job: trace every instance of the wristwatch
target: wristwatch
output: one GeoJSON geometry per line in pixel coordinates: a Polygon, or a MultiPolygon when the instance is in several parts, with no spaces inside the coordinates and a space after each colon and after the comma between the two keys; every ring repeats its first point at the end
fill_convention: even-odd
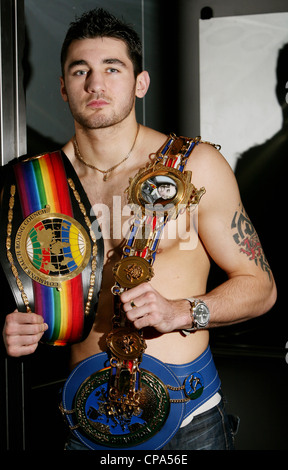
{"type": "Polygon", "coordinates": [[[188,300],[190,304],[190,309],[192,321],[192,327],[187,329],[182,329],[182,333],[185,335],[188,335],[193,331],[200,329],[206,328],[209,322],[210,318],[210,312],[208,307],[204,301],[198,299],[190,298],[185,299],[188,300]]]}

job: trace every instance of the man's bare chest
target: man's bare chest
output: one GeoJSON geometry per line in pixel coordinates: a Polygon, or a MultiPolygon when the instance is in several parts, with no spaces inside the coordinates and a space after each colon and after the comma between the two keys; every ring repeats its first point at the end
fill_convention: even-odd
{"type": "Polygon", "coordinates": [[[105,250],[106,251],[118,246],[121,241],[127,237],[131,225],[132,215],[131,208],[127,200],[127,196],[125,191],[129,183],[129,179],[127,178],[113,182],[99,182],[99,180],[90,178],[81,180],[82,184],[90,202],[91,206],[92,215],[96,216],[99,225],[101,229],[102,236],[104,240],[105,250]]]}

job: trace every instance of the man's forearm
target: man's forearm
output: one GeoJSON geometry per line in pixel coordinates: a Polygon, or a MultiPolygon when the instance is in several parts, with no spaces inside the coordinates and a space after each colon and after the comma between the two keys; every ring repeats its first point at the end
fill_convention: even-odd
{"type": "Polygon", "coordinates": [[[208,306],[211,314],[210,318],[209,327],[218,327],[232,324],[248,320],[266,313],[274,305],[276,298],[276,289],[274,281],[263,282],[252,276],[245,275],[233,277],[203,296],[199,296],[208,306]]]}

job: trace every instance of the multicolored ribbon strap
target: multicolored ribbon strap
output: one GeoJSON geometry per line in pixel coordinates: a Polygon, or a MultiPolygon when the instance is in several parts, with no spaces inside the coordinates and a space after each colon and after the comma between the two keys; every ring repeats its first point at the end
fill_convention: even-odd
{"type": "Polygon", "coordinates": [[[79,231],[73,222],[73,213],[66,173],[60,152],[54,152],[14,165],[14,171],[24,220],[31,215],[49,206],[50,210],[45,220],[36,221],[29,234],[31,244],[33,263],[38,272],[40,278],[49,275],[49,270],[55,270],[55,259],[59,259],[59,269],[61,274],[61,264],[65,266],[65,274],[69,273],[72,278],[62,282],[60,288],[53,287],[42,282],[36,282],[34,277],[33,285],[35,304],[35,312],[43,317],[49,327],[42,339],[46,342],[59,345],[78,341],[82,338],[84,318],[84,306],[82,282],[82,274],[73,277],[73,271],[82,261],[82,256],[79,244],[79,231]],[[42,234],[46,236],[50,234],[50,241],[46,244],[42,234]],[[54,235],[57,231],[59,238],[54,235]]]}

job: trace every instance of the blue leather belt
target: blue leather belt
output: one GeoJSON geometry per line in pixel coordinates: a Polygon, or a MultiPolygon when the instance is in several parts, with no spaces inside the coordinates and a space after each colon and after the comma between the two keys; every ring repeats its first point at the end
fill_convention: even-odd
{"type": "MultiPolygon", "coordinates": [[[[150,371],[161,379],[169,392],[170,401],[171,405],[169,415],[163,427],[154,435],[146,441],[132,446],[126,444],[125,449],[161,449],[173,436],[179,428],[183,420],[215,394],[220,389],[220,380],[213,359],[209,345],[206,350],[194,361],[182,365],[166,364],[146,354],[142,357],[141,369],[150,371]]],[[[113,432],[104,443],[95,442],[78,427],[75,411],[72,407],[80,385],[89,381],[95,371],[105,371],[110,362],[107,353],[103,352],[90,357],[81,362],[72,372],[65,383],[62,393],[61,411],[65,415],[70,428],[80,441],[90,449],[106,449],[110,447],[117,449],[122,448],[111,444],[114,438],[113,432]]],[[[97,415],[101,422],[108,422],[106,418],[102,416],[99,408],[97,415]]],[[[107,388],[108,384],[101,383],[101,389],[107,388]]],[[[92,387],[93,397],[97,390],[92,387]]],[[[103,401],[100,395],[100,402],[103,401]]]]}
{"type": "Polygon", "coordinates": [[[213,358],[210,347],[209,345],[206,350],[196,359],[192,362],[180,365],[170,364],[166,364],[174,373],[183,387],[185,396],[190,398],[190,400],[185,402],[184,419],[208,400],[220,389],[221,383],[213,358]]]}

